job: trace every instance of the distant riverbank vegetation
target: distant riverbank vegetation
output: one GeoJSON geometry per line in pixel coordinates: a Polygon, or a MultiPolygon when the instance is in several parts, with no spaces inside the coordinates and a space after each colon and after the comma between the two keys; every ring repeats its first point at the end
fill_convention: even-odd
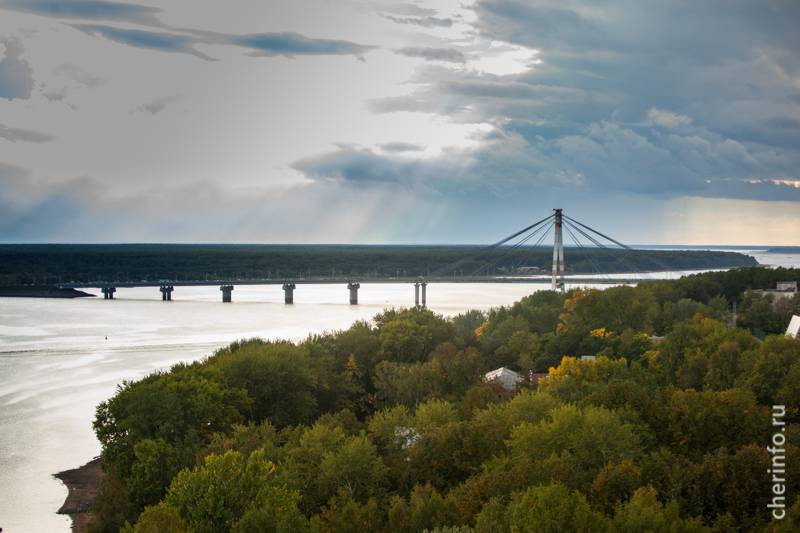
{"type": "Polygon", "coordinates": [[[796,254],[800,253],[800,246],[788,246],[786,247],[780,247],[770,248],[766,251],[767,253],[786,254],[796,254]]]}
{"type": "MultiPolygon", "coordinates": [[[[552,247],[499,247],[489,251],[480,246],[370,246],[348,245],[179,245],[163,244],[85,245],[0,245],[0,285],[21,285],[94,281],[109,282],[180,280],[293,279],[307,277],[365,277],[382,278],[426,276],[460,260],[475,256],[442,276],[498,275],[519,273],[522,266],[529,273],[536,268],[548,273],[552,267],[552,247]]],[[[620,272],[727,268],[758,265],[754,258],[736,252],[702,251],[635,250],[565,247],[566,272],[571,273],[611,273],[620,272]]]]}
{"type": "Polygon", "coordinates": [[[105,478],[89,530],[93,532],[383,532],[401,533],[444,532],[791,532],[800,528],[800,477],[791,465],[781,484],[783,520],[772,519],[774,453],[769,452],[779,419],[783,464],[800,465],[800,341],[780,335],[790,316],[800,311],[800,296],[775,302],[774,295],[751,290],[777,272],[781,281],[800,280],[800,270],[746,268],[601,290],[539,291],[507,307],[444,318],[422,307],[387,310],[348,329],[312,336],[300,343],[254,339],[237,341],[200,362],[178,365],[121,386],[115,396],[98,406],[94,428],[101,443],[105,478]],[[481,377],[501,366],[517,371],[523,379],[514,395],[481,377]],[[738,323],[774,334],[759,342],[747,329],[733,327],[732,300],[738,300],[738,323]]]}

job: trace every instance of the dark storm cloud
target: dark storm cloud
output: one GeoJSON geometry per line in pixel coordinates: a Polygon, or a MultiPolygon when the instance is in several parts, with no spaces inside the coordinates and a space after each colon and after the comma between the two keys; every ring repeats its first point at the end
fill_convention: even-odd
{"type": "Polygon", "coordinates": [[[186,53],[212,62],[214,59],[194,49],[193,46],[198,43],[197,39],[184,35],[179,35],[171,33],[121,29],[103,25],[73,25],[73,27],[89,35],[99,34],[107,39],[129,46],[163,52],[180,53],[186,53]]]}
{"type": "Polygon", "coordinates": [[[535,138],[530,141],[519,135],[504,133],[498,129],[486,135],[481,147],[468,153],[446,153],[436,158],[413,162],[366,151],[347,149],[298,162],[294,168],[315,180],[331,179],[357,183],[395,183],[419,189],[435,190],[446,196],[481,190],[500,198],[518,194],[540,194],[546,190],[567,192],[580,190],[582,194],[635,194],[663,199],[690,196],[771,201],[800,201],[800,188],[775,182],[781,179],[792,179],[790,161],[786,159],[765,160],[769,154],[751,153],[740,143],[711,136],[683,135],[666,132],[651,137],[644,135],[644,127],[637,131],[608,122],[590,124],[577,134],[559,136],[555,139],[535,138]],[[768,168],[770,176],[761,175],[768,168]]]}
{"type": "Polygon", "coordinates": [[[387,183],[407,183],[413,180],[417,169],[422,165],[418,162],[403,161],[389,157],[383,157],[366,150],[358,150],[345,148],[333,153],[304,159],[295,163],[293,167],[307,176],[317,180],[323,180],[332,179],[360,183],[380,182],[387,183]]]}
{"type": "Polygon", "coordinates": [[[4,98],[10,100],[17,98],[24,100],[30,98],[34,86],[33,71],[27,62],[22,57],[24,50],[20,42],[16,39],[12,38],[0,39],[0,43],[5,47],[5,56],[0,62],[0,98],[4,98]]]}
{"type": "Polygon", "coordinates": [[[0,8],[4,8],[28,13],[57,18],[62,18],[124,22],[129,22],[146,25],[161,25],[155,16],[161,9],[132,4],[85,0],[8,0],[0,4],[0,8]]]}
{"type": "Polygon", "coordinates": [[[253,50],[252,55],[257,56],[278,56],[293,57],[297,55],[353,55],[359,57],[365,53],[377,47],[364,45],[346,41],[338,40],[314,39],[292,32],[283,33],[267,33],[228,37],[228,43],[253,50]]]}
{"type": "Polygon", "coordinates": [[[49,142],[53,140],[52,136],[34,131],[10,127],[0,124],[0,138],[3,138],[13,143],[20,142],[29,142],[38,143],[49,142]]]}
{"type": "MultiPolygon", "coordinates": [[[[372,100],[368,105],[373,112],[411,111],[438,114],[456,122],[493,124],[493,128],[454,179],[471,188],[483,183],[493,193],[501,196],[521,190],[580,190],[598,193],[630,193],[664,199],[687,195],[712,198],[800,201],[800,188],[779,183],[800,181],[800,107],[794,82],[800,72],[800,41],[795,37],[800,8],[796,2],[720,2],[608,2],[599,7],[593,2],[560,3],[505,0],[482,0],[476,3],[474,29],[485,38],[530,49],[540,61],[521,74],[497,75],[427,64],[410,80],[417,88],[409,95],[372,100]]],[[[331,159],[316,170],[317,174],[337,175],[345,160],[331,159]]],[[[433,176],[426,165],[442,166],[448,157],[421,162],[415,170],[420,176],[433,176]]],[[[383,176],[393,175],[382,167],[393,159],[374,161],[360,169],[380,168],[383,176]]],[[[438,189],[453,182],[435,182],[438,189]]]]}
{"type": "Polygon", "coordinates": [[[441,61],[457,63],[464,63],[467,59],[465,55],[459,50],[452,48],[434,48],[412,47],[406,47],[396,51],[400,54],[409,57],[417,57],[425,59],[427,61],[441,61]]]}

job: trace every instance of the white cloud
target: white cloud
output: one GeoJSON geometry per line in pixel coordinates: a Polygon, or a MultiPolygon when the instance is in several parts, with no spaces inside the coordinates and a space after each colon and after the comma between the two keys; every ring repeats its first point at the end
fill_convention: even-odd
{"type": "Polygon", "coordinates": [[[648,120],[644,125],[656,125],[671,129],[677,128],[681,126],[687,126],[692,123],[692,119],[686,116],[677,114],[667,111],[652,108],[648,113],[648,120]]]}

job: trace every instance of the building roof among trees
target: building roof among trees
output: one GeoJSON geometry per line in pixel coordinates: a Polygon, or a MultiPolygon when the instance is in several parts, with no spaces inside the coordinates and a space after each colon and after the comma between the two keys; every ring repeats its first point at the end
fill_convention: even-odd
{"type": "Polygon", "coordinates": [[[484,379],[487,381],[495,380],[499,381],[503,388],[508,391],[512,391],[518,389],[519,385],[524,379],[520,374],[502,366],[501,368],[491,371],[485,374],[484,379]]]}
{"type": "Polygon", "coordinates": [[[792,338],[800,338],[800,316],[794,315],[793,316],[786,331],[786,335],[792,338]]]}

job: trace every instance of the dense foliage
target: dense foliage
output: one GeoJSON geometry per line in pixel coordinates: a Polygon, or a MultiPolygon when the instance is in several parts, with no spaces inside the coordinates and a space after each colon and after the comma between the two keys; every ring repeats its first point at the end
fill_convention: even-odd
{"type": "Polygon", "coordinates": [[[785,482],[785,518],[772,519],[774,453],[767,449],[782,426],[784,464],[800,465],[800,341],[775,334],[759,342],[748,330],[734,327],[730,294],[739,301],[739,324],[777,333],[788,315],[800,313],[800,296],[777,301],[751,289],[760,278],[798,279],[800,272],[741,269],[669,281],[608,288],[535,293],[508,307],[444,318],[422,307],[386,310],[369,322],[358,322],[346,330],[314,336],[299,344],[252,339],[233,343],[200,362],[180,365],[122,385],[115,396],[98,406],[95,429],[102,444],[106,476],[90,529],[95,532],[248,532],[252,531],[521,532],[621,531],[626,532],[788,532],[800,529],[800,477],[791,466],[785,482]],[[517,371],[525,378],[518,392],[510,395],[481,376],[501,365],[517,371]],[[550,373],[537,383],[536,373],[550,373]]]}
{"type": "MultiPolygon", "coordinates": [[[[552,264],[552,248],[503,247],[487,252],[480,246],[369,246],[347,245],[171,245],[145,244],[112,245],[0,245],[0,286],[63,282],[192,280],[365,276],[386,278],[399,276],[412,278],[429,273],[465,258],[476,256],[458,267],[458,275],[469,275],[491,263],[491,269],[480,272],[498,274],[523,266],[536,267],[548,272],[552,264]]],[[[753,257],[731,252],[643,250],[606,250],[567,247],[564,252],[568,272],[622,272],[658,270],[708,269],[757,265],[753,257]]]]}

